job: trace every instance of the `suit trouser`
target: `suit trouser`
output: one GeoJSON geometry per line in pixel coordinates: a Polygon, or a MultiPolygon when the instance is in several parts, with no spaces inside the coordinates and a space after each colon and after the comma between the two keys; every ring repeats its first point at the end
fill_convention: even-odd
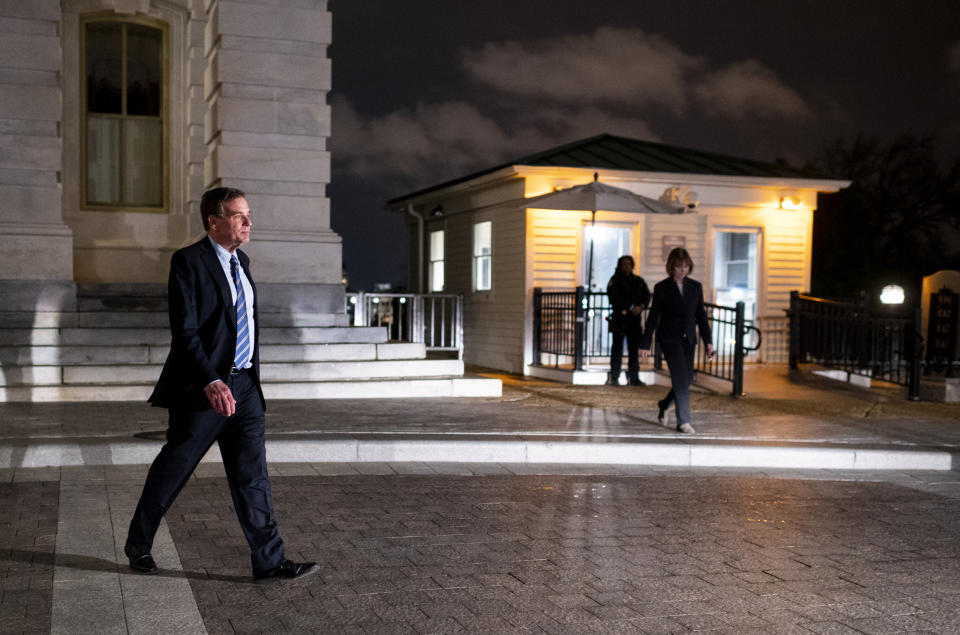
{"type": "Polygon", "coordinates": [[[671,402],[675,402],[677,421],[678,426],[683,423],[690,423],[691,417],[689,390],[693,380],[694,372],[694,357],[695,345],[690,343],[685,337],[677,340],[660,340],[660,346],[668,366],[671,379],[671,389],[662,402],[663,408],[668,408],[671,402]]]}
{"type": "Polygon", "coordinates": [[[621,370],[624,339],[628,347],[628,368],[627,375],[630,380],[638,379],[639,365],[639,348],[642,330],[638,328],[629,328],[612,332],[612,340],[610,364],[610,377],[619,378],[621,370]]]}
{"type": "Polygon", "coordinates": [[[170,409],[166,443],[152,464],[130,526],[127,543],[142,551],[149,552],[162,519],[202,458],[216,440],[219,446],[236,513],[251,550],[251,560],[254,574],[280,565],[284,559],[284,548],[274,519],[271,488],[267,471],[264,440],[265,418],[258,391],[251,377],[245,372],[226,379],[237,403],[235,415],[227,418],[210,409],[198,412],[170,409]]]}

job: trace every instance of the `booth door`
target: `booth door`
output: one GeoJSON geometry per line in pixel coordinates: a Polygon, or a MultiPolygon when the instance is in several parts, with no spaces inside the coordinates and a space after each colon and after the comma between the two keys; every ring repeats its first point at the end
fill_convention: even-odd
{"type": "Polygon", "coordinates": [[[739,301],[745,302],[745,319],[751,321],[756,318],[758,275],[758,244],[759,230],[749,231],[718,231],[716,236],[713,286],[716,294],[716,304],[733,307],[739,301]]]}

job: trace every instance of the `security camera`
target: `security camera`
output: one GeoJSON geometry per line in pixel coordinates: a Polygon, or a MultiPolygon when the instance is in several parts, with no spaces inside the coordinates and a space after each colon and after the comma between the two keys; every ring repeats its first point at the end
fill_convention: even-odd
{"type": "Polygon", "coordinates": [[[683,198],[685,206],[691,210],[695,209],[698,205],[700,200],[698,193],[692,190],[688,190],[685,194],[683,198]]]}

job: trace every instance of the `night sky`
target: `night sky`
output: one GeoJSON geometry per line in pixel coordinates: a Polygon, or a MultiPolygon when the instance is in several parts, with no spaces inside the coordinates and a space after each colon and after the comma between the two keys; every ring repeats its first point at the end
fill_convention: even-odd
{"type": "Polygon", "coordinates": [[[329,188],[333,227],[344,239],[344,263],[353,289],[369,289],[374,282],[406,283],[405,221],[399,214],[383,211],[386,200],[534,152],[603,132],[768,161],[781,158],[799,166],[832,139],[865,133],[887,141],[902,133],[935,136],[945,157],[960,155],[960,10],[955,0],[763,2],[752,0],[646,2],[642,1],[494,0],[463,2],[452,0],[331,0],[334,42],[329,50],[333,71],[332,181],[329,188]]]}

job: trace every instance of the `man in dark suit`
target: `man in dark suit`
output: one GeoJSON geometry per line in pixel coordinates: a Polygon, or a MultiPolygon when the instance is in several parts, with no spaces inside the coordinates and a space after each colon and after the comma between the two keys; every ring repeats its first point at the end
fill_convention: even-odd
{"type": "Polygon", "coordinates": [[[249,545],[254,578],[258,583],[295,579],[318,571],[317,563],[295,563],[285,558],[284,547],[276,526],[265,454],[265,403],[260,385],[259,362],[259,328],[255,288],[249,269],[249,258],[237,248],[250,241],[250,210],[242,190],[221,187],[208,190],[201,199],[201,214],[207,237],[173,254],[168,285],[169,314],[172,337],[171,349],[149,403],[169,410],[169,421],[165,444],[152,464],[132,520],[124,550],[133,571],[155,573],[159,570],[150,552],[156,531],[163,517],[205,453],[217,441],[239,521],[249,545]]]}

